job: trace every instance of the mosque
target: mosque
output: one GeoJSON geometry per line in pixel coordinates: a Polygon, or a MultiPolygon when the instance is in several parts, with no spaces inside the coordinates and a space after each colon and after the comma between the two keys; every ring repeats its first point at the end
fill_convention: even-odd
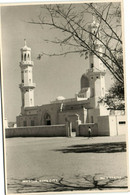
{"type": "MultiPolygon", "coordinates": [[[[27,47],[26,40],[25,45],[21,50],[21,60],[20,64],[21,72],[21,83],[19,86],[21,92],[21,96],[22,102],[21,111],[20,115],[16,117],[17,127],[32,126],[44,126],[54,125],[65,124],[67,120],[71,121],[73,131],[75,131],[78,119],[79,124],[98,124],[98,128],[100,128],[100,134],[105,135],[105,130],[103,129],[108,129],[108,131],[111,131],[113,124],[116,129],[118,128],[117,121],[119,122],[123,120],[123,124],[125,124],[123,116],[118,116],[118,121],[116,116],[111,117],[110,113],[106,106],[106,105],[99,103],[99,98],[104,97],[105,95],[105,77],[106,71],[103,64],[100,59],[96,57],[93,53],[89,52],[89,57],[88,55],[89,63],[89,69],[81,76],[80,85],[81,87],[78,94],[75,95],[74,98],[66,99],[62,96],[57,97],[55,101],[52,101],[48,104],[37,106],[34,105],[34,90],[36,85],[33,81],[33,68],[34,64],[31,58],[31,48],[27,47]]],[[[92,33],[97,33],[98,24],[94,21],[90,24],[90,29],[92,33]]],[[[103,46],[96,40],[96,48],[102,53],[103,46]]],[[[92,37],[90,34],[89,39],[90,44],[92,44],[91,39],[92,41],[92,37]]],[[[119,131],[122,132],[123,130],[119,131]]]]}

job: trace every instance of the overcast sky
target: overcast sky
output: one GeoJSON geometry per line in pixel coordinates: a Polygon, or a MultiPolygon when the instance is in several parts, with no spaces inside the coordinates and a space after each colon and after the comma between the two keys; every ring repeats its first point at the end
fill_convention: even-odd
{"type": "MultiPolygon", "coordinates": [[[[12,6],[2,7],[2,63],[3,69],[4,103],[5,117],[10,121],[16,121],[16,116],[20,114],[21,106],[21,93],[19,87],[21,80],[21,76],[19,64],[20,60],[20,50],[24,45],[24,39],[26,38],[27,42],[27,46],[31,47],[32,51],[32,59],[34,62],[33,77],[36,84],[36,88],[34,94],[35,105],[40,105],[48,103],[52,100],[56,99],[56,97],[61,95],[67,98],[73,98],[76,92],[79,92],[80,88],[80,80],[81,76],[88,68],[88,61],[81,57],[77,54],[72,54],[65,57],[52,57],[44,56],[41,60],[37,60],[37,55],[43,51],[47,53],[54,51],[56,52],[56,47],[48,45],[43,39],[52,39],[58,35],[51,30],[46,28],[42,29],[40,26],[36,26],[28,23],[32,18],[36,18],[40,12],[40,5],[35,5],[31,6],[27,5],[25,6],[12,6]]],[[[108,89],[111,83],[110,74],[106,74],[106,89],[108,89]]]]}

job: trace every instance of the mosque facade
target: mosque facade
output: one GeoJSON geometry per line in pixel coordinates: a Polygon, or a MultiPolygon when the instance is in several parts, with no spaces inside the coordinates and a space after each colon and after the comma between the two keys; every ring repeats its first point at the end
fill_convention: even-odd
{"type": "MultiPolygon", "coordinates": [[[[25,40],[25,46],[21,50],[21,60],[20,64],[21,74],[21,83],[19,86],[21,93],[21,98],[22,102],[20,115],[16,117],[17,127],[30,126],[52,125],[65,124],[68,119],[72,122],[72,128],[74,131],[78,120],[82,124],[91,124],[89,123],[97,124],[103,120],[103,117],[108,116],[109,118],[109,111],[106,106],[106,105],[99,103],[99,98],[105,97],[105,79],[106,71],[103,64],[100,59],[96,57],[93,53],[89,52],[89,69],[81,76],[79,93],[75,95],[75,97],[70,99],[66,99],[62,96],[57,97],[56,100],[52,101],[48,104],[37,106],[34,105],[34,90],[36,85],[33,81],[33,68],[34,64],[31,58],[31,48],[27,47],[25,40]]],[[[94,20],[89,27],[92,33],[96,33],[97,31],[98,25],[94,20]]],[[[103,46],[97,41],[95,47],[102,53],[103,46]]],[[[92,44],[91,42],[92,36],[91,38],[91,34],[89,38],[90,45],[92,44]]]]}

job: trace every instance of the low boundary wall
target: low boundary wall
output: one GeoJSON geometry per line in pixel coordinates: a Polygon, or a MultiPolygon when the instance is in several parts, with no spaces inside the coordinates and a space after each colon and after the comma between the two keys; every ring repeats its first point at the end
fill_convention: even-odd
{"type": "Polygon", "coordinates": [[[66,125],[51,125],[49,126],[28,126],[24,127],[10,128],[6,128],[5,130],[5,134],[6,138],[13,137],[44,137],[63,136],[63,137],[67,135],[66,129],[66,125]]]}
{"type": "Polygon", "coordinates": [[[98,132],[99,136],[105,135],[108,136],[125,135],[127,132],[127,119],[125,115],[109,115],[107,116],[99,116],[98,119],[98,126],[99,130],[98,132]]]}
{"type": "Polygon", "coordinates": [[[97,123],[89,123],[85,124],[80,124],[79,127],[79,136],[88,136],[88,128],[90,127],[92,131],[92,136],[98,136],[98,127],[97,123]]]}

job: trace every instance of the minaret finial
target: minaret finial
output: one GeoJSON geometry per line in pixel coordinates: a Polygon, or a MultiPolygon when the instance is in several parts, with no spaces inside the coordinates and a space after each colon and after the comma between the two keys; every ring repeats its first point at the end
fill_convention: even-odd
{"type": "Polygon", "coordinates": [[[24,39],[25,47],[27,44],[26,43],[26,39],[24,39]]]}

